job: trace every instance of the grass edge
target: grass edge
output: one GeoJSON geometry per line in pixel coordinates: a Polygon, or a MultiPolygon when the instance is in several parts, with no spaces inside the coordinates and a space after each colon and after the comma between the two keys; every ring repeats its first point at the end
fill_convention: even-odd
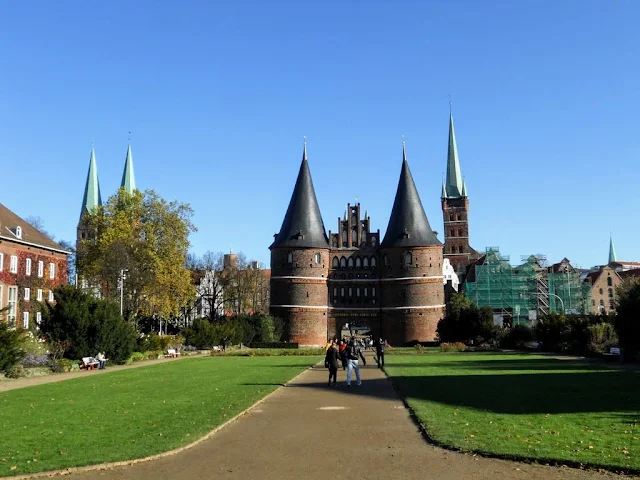
{"type": "Polygon", "coordinates": [[[467,449],[443,442],[431,436],[426,425],[419,418],[391,376],[387,372],[383,366],[382,370],[405,407],[409,411],[409,415],[414,424],[417,426],[423,438],[429,444],[450,451],[460,453],[477,455],[486,458],[505,460],[534,465],[558,467],[565,467],[587,471],[598,471],[603,470],[610,473],[635,476],[640,474],[640,468],[625,468],[602,465],[566,460],[536,458],[515,454],[511,455],[472,449],[467,449]]]}
{"type": "Polygon", "coordinates": [[[190,449],[212,437],[221,430],[237,420],[265,401],[270,397],[294,381],[306,372],[320,363],[320,361],[304,369],[285,383],[281,384],[277,388],[234,416],[199,438],[188,444],[177,448],[149,456],[141,458],[74,467],[63,469],[47,471],[15,476],[0,476],[0,479],[23,480],[38,478],[58,476],[95,471],[106,470],[123,466],[131,466],[140,463],[147,462],[174,455],[186,450],[190,449]]]}

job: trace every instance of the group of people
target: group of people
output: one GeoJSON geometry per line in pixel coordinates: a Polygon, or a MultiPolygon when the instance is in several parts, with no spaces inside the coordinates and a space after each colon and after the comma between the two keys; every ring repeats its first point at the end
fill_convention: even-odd
{"type": "MultiPolygon", "coordinates": [[[[359,362],[361,359],[364,367],[366,364],[366,360],[362,351],[362,347],[368,345],[352,337],[350,340],[340,339],[335,338],[329,340],[326,346],[325,366],[329,371],[328,387],[337,386],[337,373],[339,366],[339,361],[342,365],[342,369],[347,371],[346,380],[347,387],[351,387],[352,374],[355,369],[356,380],[358,387],[362,384],[360,375],[359,362]]],[[[384,367],[384,350],[387,345],[386,341],[381,338],[375,342],[376,355],[375,358],[379,369],[384,367]]]]}

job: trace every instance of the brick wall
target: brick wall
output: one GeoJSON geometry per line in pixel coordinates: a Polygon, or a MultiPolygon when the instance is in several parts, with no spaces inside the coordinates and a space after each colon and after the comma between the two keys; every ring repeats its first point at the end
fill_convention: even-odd
{"type": "MultiPolygon", "coordinates": [[[[0,308],[7,307],[9,298],[9,287],[18,286],[16,312],[16,327],[23,327],[23,312],[30,312],[29,320],[30,326],[35,324],[38,304],[37,297],[38,289],[42,290],[43,303],[49,298],[49,292],[59,285],[67,283],[67,255],[41,248],[7,240],[0,240],[0,251],[3,255],[3,262],[0,274],[0,308]],[[10,273],[10,259],[12,255],[18,256],[18,266],[17,273],[10,273]],[[38,276],[38,261],[43,261],[44,267],[43,277],[38,276]],[[31,273],[27,276],[26,269],[26,259],[31,259],[31,273]],[[54,279],[50,278],[50,263],[55,263],[54,279]],[[30,300],[25,300],[25,288],[30,288],[30,300]]],[[[4,321],[7,314],[3,314],[0,321],[4,321]]]]}

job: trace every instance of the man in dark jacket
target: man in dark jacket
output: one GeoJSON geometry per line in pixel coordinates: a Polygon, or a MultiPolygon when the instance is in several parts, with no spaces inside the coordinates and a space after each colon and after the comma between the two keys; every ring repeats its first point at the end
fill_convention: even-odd
{"type": "Polygon", "coordinates": [[[338,365],[338,361],[340,354],[338,348],[337,342],[334,340],[331,345],[327,350],[325,358],[325,365],[329,370],[329,379],[328,386],[331,386],[331,382],[333,377],[333,386],[336,387],[338,365]]]}
{"type": "Polygon", "coordinates": [[[378,366],[380,369],[384,368],[384,350],[386,342],[386,341],[381,338],[379,338],[376,343],[376,359],[378,366]]]}
{"type": "Polygon", "coordinates": [[[347,387],[351,387],[351,380],[352,372],[355,368],[356,374],[357,385],[360,386],[362,382],[361,382],[358,359],[362,359],[364,365],[366,366],[366,361],[362,352],[356,341],[353,339],[351,339],[345,351],[345,353],[347,360],[347,380],[346,378],[347,387]]]}

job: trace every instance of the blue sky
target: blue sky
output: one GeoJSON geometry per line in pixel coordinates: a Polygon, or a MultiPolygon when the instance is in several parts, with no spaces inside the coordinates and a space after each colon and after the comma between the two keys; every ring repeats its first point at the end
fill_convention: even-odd
{"type": "Polygon", "coordinates": [[[477,250],[496,245],[515,262],[529,253],[544,253],[554,263],[565,256],[583,268],[606,262],[610,230],[620,259],[640,260],[637,181],[640,156],[640,28],[640,2],[632,1],[368,1],[140,2],[21,2],[3,3],[0,29],[0,201],[22,216],[39,215],[56,238],[74,240],[93,137],[103,199],[118,189],[130,130],[138,188],[153,188],[163,197],[191,203],[199,231],[191,237],[194,252],[238,250],[267,264],[273,234],[279,230],[299,168],[303,136],[307,136],[309,163],[326,228],[334,230],[347,202],[359,201],[381,232],[385,232],[401,166],[401,136],[405,135],[409,162],[432,228],[441,232],[440,187],[446,166],[448,98],[451,94],[461,164],[470,197],[471,243],[477,250]]]}

